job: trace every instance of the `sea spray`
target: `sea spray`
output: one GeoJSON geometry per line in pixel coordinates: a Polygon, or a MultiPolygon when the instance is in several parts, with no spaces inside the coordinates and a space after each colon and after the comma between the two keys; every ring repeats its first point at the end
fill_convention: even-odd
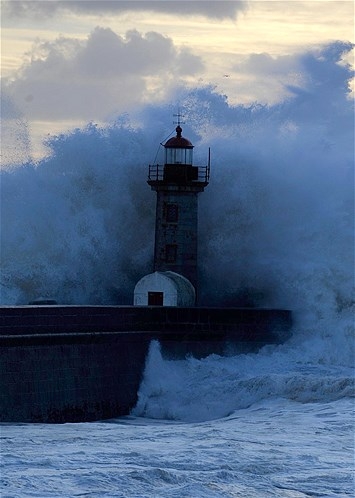
{"type": "Polygon", "coordinates": [[[3,286],[2,303],[7,304],[23,304],[38,296],[52,296],[62,303],[85,303],[98,304],[126,302],[133,284],[149,265],[153,241],[154,213],[153,200],[144,195],[147,189],[144,181],[145,169],[141,163],[142,150],[139,133],[115,125],[106,131],[90,124],[87,128],[51,139],[53,155],[37,164],[27,164],[10,172],[6,171],[2,173],[2,282],[3,286]],[[16,295],[16,301],[7,300],[16,295]]]}
{"type": "Polygon", "coordinates": [[[7,94],[2,86],[1,97],[1,168],[12,169],[30,160],[31,154],[31,148],[29,134],[29,127],[27,121],[19,109],[7,94]]]}
{"type": "Polygon", "coordinates": [[[247,408],[258,403],[281,398],[301,403],[319,403],[333,401],[348,397],[354,397],[354,386],[353,365],[345,366],[327,363],[327,346],[318,338],[319,349],[317,353],[305,343],[266,347],[258,353],[226,357],[211,355],[203,359],[198,359],[191,357],[178,361],[164,360],[159,343],[153,342],[150,349],[143,380],[138,393],[138,402],[131,415],[162,419],[179,420],[187,422],[197,422],[226,417],[238,410],[247,408]]]}
{"type": "MultiPolygon", "coordinates": [[[[210,185],[200,197],[199,229],[200,295],[203,304],[210,305],[285,307],[293,309],[296,345],[301,343],[316,363],[348,365],[353,357],[353,161],[353,103],[349,96],[347,84],[352,74],[349,66],[339,63],[344,52],[350,50],[351,45],[338,42],[300,56],[300,64],[308,82],[307,88],[289,88],[290,97],[278,105],[233,106],[215,89],[207,87],[194,90],[178,89],[187,119],[183,132],[195,145],[195,164],[206,164],[208,147],[212,149],[212,171],[210,185]]],[[[145,183],[148,163],[163,160],[157,151],[159,144],[168,134],[164,121],[169,123],[171,106],[164,105],[148,105],[130,119],[126,116],[105,127],[90,124],[84,128],[47,139],[52,154],[37,163],[29,161],[18,167],[3,171],[1,190],[1,303],[6,304],[25,304],[39,296],[55,298],[59,303],[78,304],[131,304],[135,282],[151,271],[154,237],[154,195],[145,183]]]]}

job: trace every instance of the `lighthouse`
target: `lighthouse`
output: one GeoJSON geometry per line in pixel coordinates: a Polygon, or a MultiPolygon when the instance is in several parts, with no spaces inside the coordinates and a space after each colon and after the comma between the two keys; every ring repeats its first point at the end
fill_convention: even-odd
{"type": "Polygon", "coordinates": [[[154,273],[143,278],[137,285],[135,291],[135,304],[162,305],[179,305],[179,294],[186,293],[190,287],[190,295],[194,294],[193,302],[198,290],[198,195],[205,189],[209,182],[210,170],[210,156],[207,165],[203,166],[193,165],[193,146],[190,140],[183,137],[179,113],[175,136],[166,141],[164,145],[164,164],[154,164],[149,166],[147,182],[156,195],[155,237],[154,252],[154,273]],[[177,295],[174,304],[167,299],[167,291],[164,299],[164,290],[147,290],[147,286],[154,281],[154,288],[158,289],[159,285],[164,286],[167,277],[175,286],[177,295]]]}

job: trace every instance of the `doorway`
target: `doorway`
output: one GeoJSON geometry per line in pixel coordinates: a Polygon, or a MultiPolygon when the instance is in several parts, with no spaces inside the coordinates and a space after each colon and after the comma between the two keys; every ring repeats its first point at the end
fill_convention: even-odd
{"type": "Polygon", "coordinates": [[[148,306],[163,306],[163,292],[148,292],[148,306]]]}

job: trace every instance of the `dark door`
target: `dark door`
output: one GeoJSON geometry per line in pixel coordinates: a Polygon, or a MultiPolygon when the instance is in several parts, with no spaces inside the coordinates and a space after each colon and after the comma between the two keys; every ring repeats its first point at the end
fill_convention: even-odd
{"type": "Polygon", "coordinates": [[[151,306],[163,306],[163,292],[148,292],[148,305],[151,306]]]}

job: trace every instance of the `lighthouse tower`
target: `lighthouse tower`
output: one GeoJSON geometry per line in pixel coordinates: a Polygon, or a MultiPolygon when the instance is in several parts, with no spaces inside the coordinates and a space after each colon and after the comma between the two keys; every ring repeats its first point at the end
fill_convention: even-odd
{"type": "Polygon", "coordinates": [[[210,166],[193,166],[193,145],[188,139],[183,137],[179,118],[176,129],[176,136],[171,138],[164,144],[165,154],[165,165],[149,165],[148,183],[157,194],[155,230],[154,270],[159,272],[170,271],[180,274],[189,280],[197,291],[197,261],[198,243],[197,239],[198,231],[198,193],[203,192],[209,181],[209,174],[210,166]]]}
{"type": "Polygon", "coordinates": [[[209,182],[210,166],[210,157],[206,166],[193,166],[193,145],[188,139],[183,137],[179,114],[176,130],[176,135],[164,143],[165,160],[164,164],[149,165],[148,183],[157,194],[156,204],[154,263],[154,273],[145,276],[137,283],[134,293],[134,304],[142,306],[195,306],[196,300],[198,276],[198,194],[204,191],[209,182]]]}

